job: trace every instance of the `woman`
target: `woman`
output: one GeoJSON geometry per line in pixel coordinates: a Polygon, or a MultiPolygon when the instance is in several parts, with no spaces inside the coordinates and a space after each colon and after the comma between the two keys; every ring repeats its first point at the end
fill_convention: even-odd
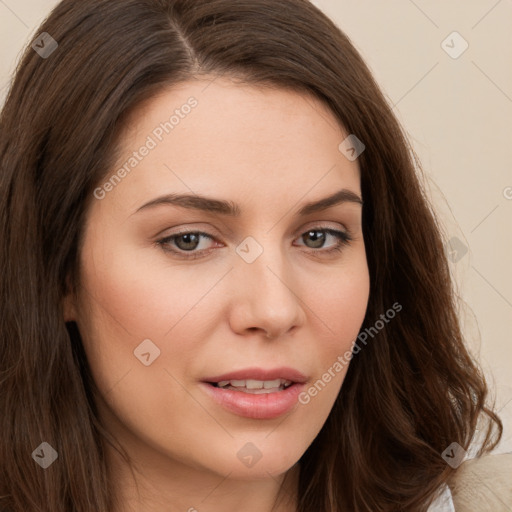
{"type": "Polygon", "coordinates": [[[0,503],[8,511],[270,511],[434,511],[480,425],[479,454],[494,448],[501,434],[501,422],[487,402],[487,389],[481,373],[464,346],[443,242],[434,215],[420,187],[411,148],[362,59],[344,34],[312,4],[303,0],[63,0],[50,15],[22,59],[2,113],[0,205],[2,283],[1,384],[2,421],[0,503]]]}

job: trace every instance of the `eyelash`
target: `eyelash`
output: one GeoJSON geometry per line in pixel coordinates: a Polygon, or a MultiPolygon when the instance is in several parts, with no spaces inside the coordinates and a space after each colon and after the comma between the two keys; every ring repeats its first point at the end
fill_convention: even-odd
{"type": "MultiPolygon", "coordinates": [[[[205,249],[201,251],[188,251],[171,249],[166,245],[183,235],[194,234],[202,236],[211,240],[216,240],[213,236],[207,233],[200,231],[182,231],[156,241],[157,244],[166,252],[172,253],[182,258],[191,260],[203,257],[205,252],[209,253],[213,249],[205,249]]],[[[353,239],[348,233],[330,228],[318,227],[310,228],[299,236],[302,236],[311,232],[322,232],[327,233],[337,238],[338,242],[332,247],[328,249],[311,249],[311,251],[315,253],[330,254],[337,252],[341,252],[345,246],[349,245],[353,239]]]]}

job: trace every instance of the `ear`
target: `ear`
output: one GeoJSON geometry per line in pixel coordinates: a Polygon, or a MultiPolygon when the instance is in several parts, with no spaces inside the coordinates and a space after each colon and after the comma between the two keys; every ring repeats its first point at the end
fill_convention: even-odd
{"type": "Polygon", "coordinates": [[[75,298],[73,294],[69,293],[63,299],[63,314],[65,322],[76,321],[77,317],[76,313],[76,309],[75,298]]]}

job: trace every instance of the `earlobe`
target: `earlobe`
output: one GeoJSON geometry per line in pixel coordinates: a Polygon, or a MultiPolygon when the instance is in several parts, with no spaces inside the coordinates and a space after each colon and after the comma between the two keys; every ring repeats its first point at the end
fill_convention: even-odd
{"type": "Polygon", "coordinates": [[[63,299],[63,314],[65,322],[76,321],[76,317],[77,317],[76,313],[75,300],[73,294],[69,293],[63,299]]]}

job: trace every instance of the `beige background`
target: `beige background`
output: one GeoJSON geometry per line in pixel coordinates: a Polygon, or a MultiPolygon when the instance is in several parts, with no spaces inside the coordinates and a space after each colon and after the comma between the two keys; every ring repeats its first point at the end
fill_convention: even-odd
{"type": "MultiPolygon", "coordinates": [[[[427,174],[426,186],[443,223],[448,249],[453,258],[452,267],[465,306],[463,314],[469,347],[478,355],[487,374],[493,379],[498,409],[506,424],[504,439],[497,451],[512,451],[512,271],[512,229],[512,56],[512,0],[437,0],[428,2],[417,0],[316,0],[315,4],[327,13],[349,37],[368,63],[407,132],[427,174]],[[464,246],[469,251],[462,256],[464,246]],[[467,49],[458,55],[467,43],[467,49]]],[[[36,35],[38,25],[57,2],[48,0],[0,0],[0,103],[4,99],[11,75],[24,45],[36,35]]]]}

